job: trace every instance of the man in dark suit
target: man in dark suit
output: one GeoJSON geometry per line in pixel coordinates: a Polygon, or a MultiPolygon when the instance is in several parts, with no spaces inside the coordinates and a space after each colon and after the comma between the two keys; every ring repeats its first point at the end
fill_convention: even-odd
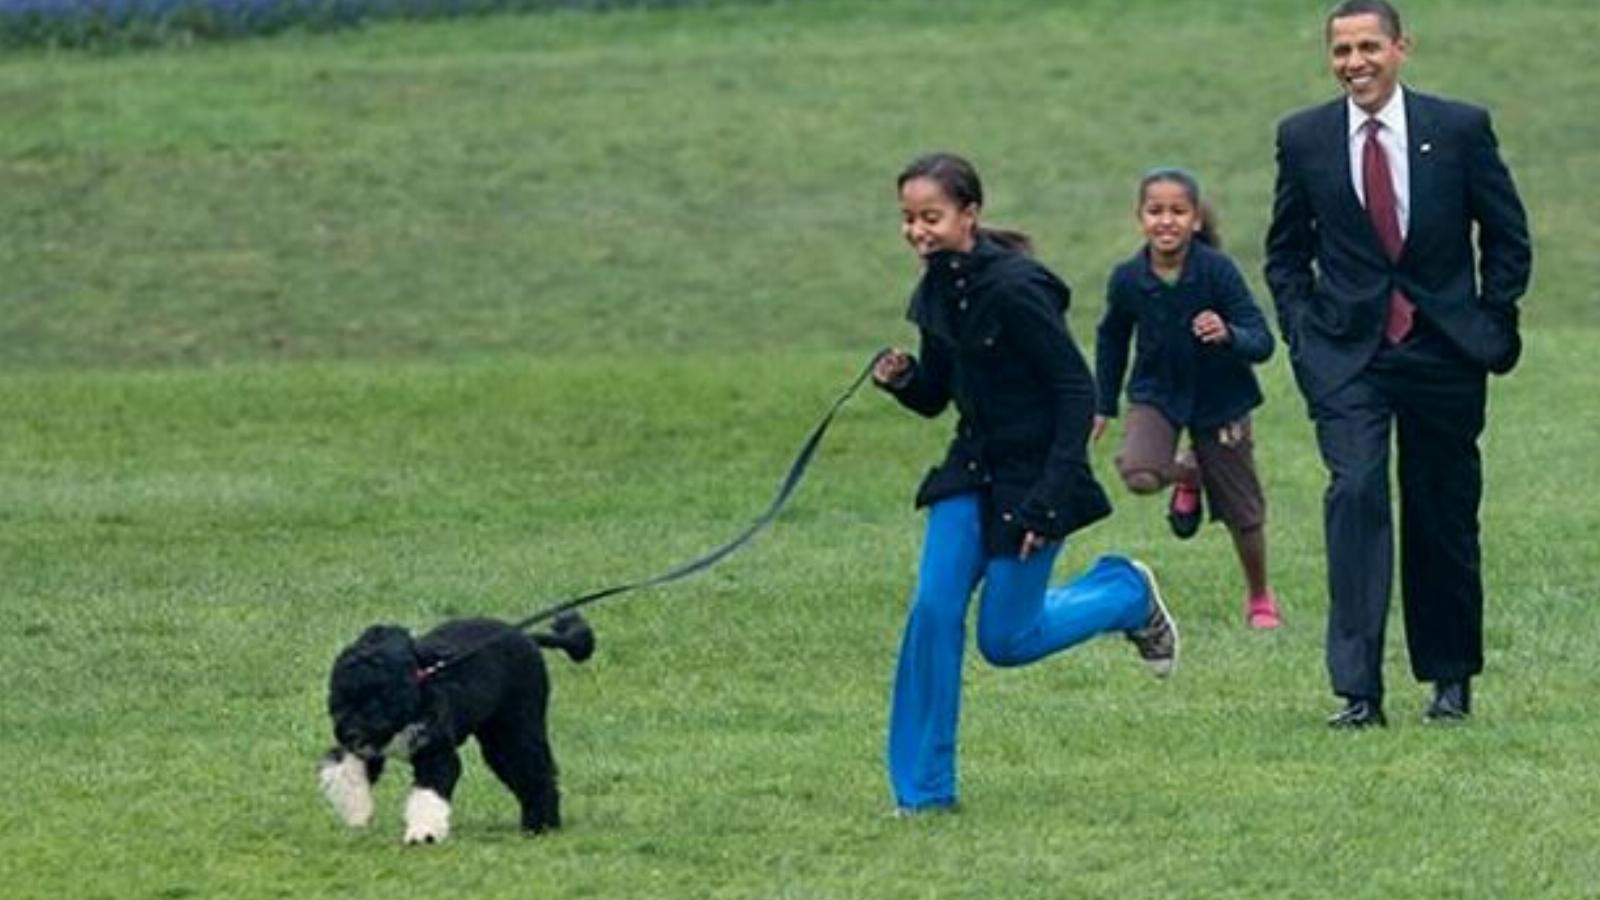
{"type": "Polygon", "coordinates": [[[1401,589],[1408,652],[1415,677],[1435,685],[1426,720],[1462,719],[1471,712],[1471,679],[1482,670],[1482,593],[1478,513],[1482,489],[1478,438],[1484,425],[1487,373],[1510,371],[1520,355],[1517,302],[1530,279],[1531,253],[1525,214],[1485,110],[1402,88],[1399,77],[1410,48],[1396,9],[1384,0],[1344,0],[1324,23],[1330,66],[1345,96],[1291,115],[1279,123],[1274,207],[1266,241],[1265,274],[1330,480],[1323,503],[1330,601],[1326,654],[1333,689],[1346,703],[1327,723],[1345,729],[1385,724],[1381,665],[1394,559],[1389,480],[1391,430],[1395,435],[1400,502],[1401,589]]]}

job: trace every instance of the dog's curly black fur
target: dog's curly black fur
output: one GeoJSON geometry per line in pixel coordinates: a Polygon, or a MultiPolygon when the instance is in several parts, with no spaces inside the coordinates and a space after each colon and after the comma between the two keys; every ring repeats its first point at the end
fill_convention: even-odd
{"type": "Polygon", "coordinates": [[[477,738],[485,761],[521,804],[521,827],[535,834],[561,825],[556,765],[548,742],[546,720],[550,684],[539,646],[560,648],[579,663],[593,654],[594,636],[588,624],[574,612],[556,618],[549,633],[526,634],[499,620],[480,618],[451,620],[415,640],[403,627],[374,625],[337,656],[330,677],[328,707],[337,744],[324,758],[319,775],[324,792],[347,823],[359,827],[371,820],[371,785],[377,781],[389,756],[411,761],[414,782],[406,809],[406,842],[433,843],[447,837],[451,795],[462,770],[457,748],[470,736],[477,738]],[[427,666],[445,659],[457,660],[437,674],[426,675],[427,666]]]}

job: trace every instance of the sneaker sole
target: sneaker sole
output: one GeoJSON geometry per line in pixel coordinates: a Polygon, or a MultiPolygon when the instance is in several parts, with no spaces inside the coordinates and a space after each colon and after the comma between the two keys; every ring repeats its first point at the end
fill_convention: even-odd
{"type": "Polygon", "coordinates": [[[1191,517],[1182,516],[1169,510],[1168,518],[1169,528],[1176,537],[1181,540],[1187,540],[1194,537],[1199,531],[1202,523],[1202,516],[1198,515],[1191,517]]]}
{"type": "Polygon", "coordinates": [[[1135,559],[1129,560],[1142,577],[1152,598],[1171,629],[1173,641],[1173,652],[1171,658],[1164,660],[1143,660],[1151,671],[1157,678],[1167,678],[1176,671],[1181,644],[1177,623],[1164,602],[1156,577],[1147,564],[1135,559]]]}
{"type": "Polygon", "coordinates": [[[1281,612],[1275,602],[1259,608],[1255,606],[1247,599],[1244,605],[1246,623],[1249,628],[1255,630],[1272,630],[1281,627],[1283,623],[1281,612]]]}

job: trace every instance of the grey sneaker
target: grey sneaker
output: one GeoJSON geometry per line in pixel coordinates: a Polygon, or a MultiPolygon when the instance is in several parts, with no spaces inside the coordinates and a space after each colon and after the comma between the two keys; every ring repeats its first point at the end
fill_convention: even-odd
{"type": "Polygon", "coordinates": [[[1131,560],[1132,565],[1137,569],[1146,584],[1149,601],[1149,615],[1145,625],[1141,628],[1125,632],[1126,636],[1135,646],[1142,660],[1156,677],[1165,678],[1176,670],[1179,650],[1179,637],[1176,623],[1164,604],[1155,576],[1149,566],[1139,560],[1131,560]]]}

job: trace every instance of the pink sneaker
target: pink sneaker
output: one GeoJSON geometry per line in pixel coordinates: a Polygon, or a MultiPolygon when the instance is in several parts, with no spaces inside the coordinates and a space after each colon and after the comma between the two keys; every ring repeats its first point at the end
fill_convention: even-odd
{"type": "Polygon", "coordinates": [[[1269,591],[1263,595],[1247,598],[1246,611],[1247,622],[1250,628],[1260,630],[1268,630],[1280,627],[1282,623],[1280,614],[1273,593],[1269,591]]]}
{"type": "Polygon", "coordinates": [[[1191,481],[1178,481],[1174,485],[1169,504],[1167,518],[1172,531],[1179,539],[1189,539],[1197,533],[1203,521],[1202,495],[1198,484],[1191,481]]]}
{"type": "Polygon", "coordinates": [[[1181,539],[1189,539],[1197,533],[1203,521],[1201,482],[1198,466],[1192,449],[1185,451],[1174,459],[1174,466],[1180,475],[1174,482],[1167,515],[1169,524],[1174,534],[1181,539]]]}

